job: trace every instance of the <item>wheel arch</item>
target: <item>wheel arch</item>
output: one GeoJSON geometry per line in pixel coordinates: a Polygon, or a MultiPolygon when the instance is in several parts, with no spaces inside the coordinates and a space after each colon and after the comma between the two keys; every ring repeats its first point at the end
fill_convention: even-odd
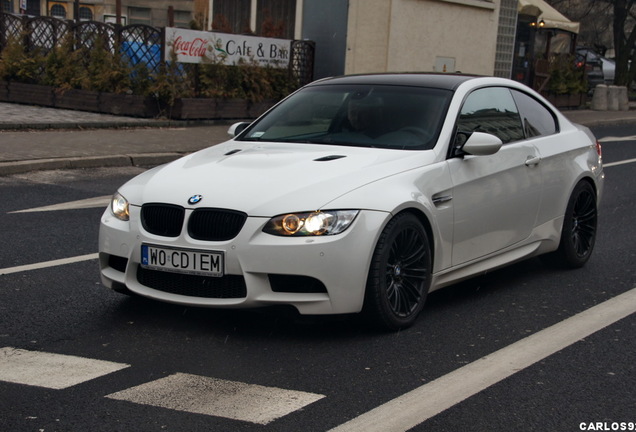
{"type": "Polygon", "coordinates": [[[433,269],[434,267],[436,256],[436,238],[434,234],[433,229],[428,216],[420,209],[413,207],[407,207],[394,214],[393,217],[397,216],[404,213],[409,213],[415,216],[420,222],[425,229],[428,240],[431,253],[431,265],[433,269]]]}

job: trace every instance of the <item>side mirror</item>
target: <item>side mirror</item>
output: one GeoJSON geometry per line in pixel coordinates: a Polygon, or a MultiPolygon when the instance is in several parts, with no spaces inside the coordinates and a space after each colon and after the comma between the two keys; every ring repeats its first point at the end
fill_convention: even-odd
{"type": "Polygon", "coordinates": [[[249,126],[250,122],[240,122],[232,124],[228,130],[228,134],[233,137],[235,137],[238,135],[249,126]]]}
{"type": "Polygon", "coordinates": [[[461,151],[465,154],[480,156],[485,156],[497,153],[503,144],[500,138],[499,138],[494,135],[481,132],[473,132],[461,148],[461,151]]]}

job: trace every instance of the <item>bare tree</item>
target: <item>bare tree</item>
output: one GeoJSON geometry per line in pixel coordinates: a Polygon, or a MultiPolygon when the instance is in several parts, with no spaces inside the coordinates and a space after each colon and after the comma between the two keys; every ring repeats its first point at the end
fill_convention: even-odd
{"type": "Polygon", "coordinates": [[[616,55],[616,67],[615,84],[620,85],[630,85],[636,78],[636,28],[635,24],[636,18],[636,8],[634,4],[634,0],[603,0],[613,3],[613,7],[614,17],[613,22],[614,44],[616,55]]]}

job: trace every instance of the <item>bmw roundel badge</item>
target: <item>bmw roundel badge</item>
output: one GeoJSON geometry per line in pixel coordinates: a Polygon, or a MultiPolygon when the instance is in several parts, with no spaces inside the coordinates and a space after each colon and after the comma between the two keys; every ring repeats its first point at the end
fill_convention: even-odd
{"type": "Polygon", "coordinates": [[[203,199],[202,195],[197,194],[192,196],[188,199],[188,203],[192,205],[197,204],[203,199]]]}

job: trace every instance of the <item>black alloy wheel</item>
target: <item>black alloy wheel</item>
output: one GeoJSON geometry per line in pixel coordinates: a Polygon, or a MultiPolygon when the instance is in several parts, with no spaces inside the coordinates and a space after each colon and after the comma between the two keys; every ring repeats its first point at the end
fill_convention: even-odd
{"type": "Polygon", "coordinates": [[[593,250],[596,238],[598,213],[597,208],[597,197],[593,186],[588,181],[581,181],[574,189],[566,209],[559,248],[553,253],[546,256],[548,262],[562,267],[573,268],[582,267],[589,259],[593,250]]]}
{"type": "Polygon", "coordinates": [[[414,214],[404,213],[398,215],[388,223],[381,235],[373,255],[367,285],[365,300],[365,311],[372,319],[374,323],[390,330],[396,330],[408,327],[413,324],[424,305],[431,279],[431,250],[427,232],[414,214]]]}

